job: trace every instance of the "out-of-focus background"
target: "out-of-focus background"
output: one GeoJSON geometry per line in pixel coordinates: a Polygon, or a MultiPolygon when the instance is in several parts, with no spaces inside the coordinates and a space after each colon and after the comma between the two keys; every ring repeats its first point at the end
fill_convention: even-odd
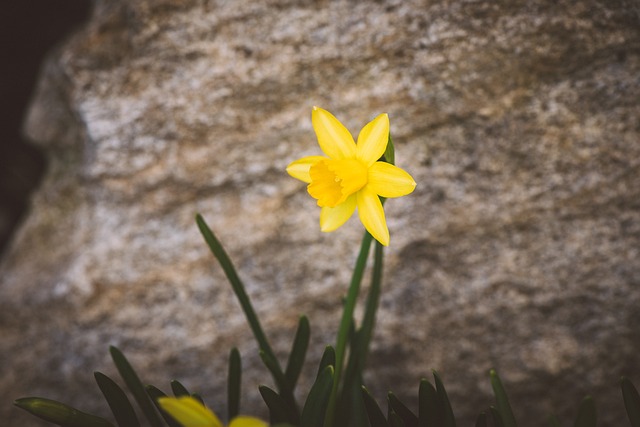
{"type": "Polygon", "coordinates": [[[88,17],[90,6],[90,0],[27,0],[3,2],[0,9],[0,255],[4,249],[27,209],[29,196],[39,183],[46,165],[46,159],[42,151],[25,138],[21,130],[25,111],[35,86],[37,76],[45,56],[51,49],[88,17]]]}
{"type": "MultiPolygon", "coordinates": [[[[392,240],[385,259],[385,283],[365,383],[381,402],[389,389],[414,406],[419,378],[439,369],[461,425],[472,425],[477,414],[493,402],[487,373],[492,366],[500,372],[521,426],[540,426],[554,412],[568,426],[585,394],[594,396],[602,425],[624,425],[625,417],[617,379],[623,374],[640,384],[640,13],[637,1],[627,0],[447,0],[317,1],[95,0],[86,22],[50,51],[42,64],[20,129],[43,156],[22,155],[31,167],[46,164],[45,173],[29,172],[3,156],[2,183],[22,180],[20,195],[35,187],[24,215],[0,261],[0,401],[0,418],[8,426],[41,425],[8,403],[28,394],[48,397],[109,417],[109,412],[90,374],[97,369],[118,378],[108,355],[108,345],[119,346],[146,381],[166,390],[171,379],[179,379],[224,416],[226,357],[231,346],[239,347],[245,365],[243,411],[265,415],[256,386],[270,381],[233,294],[195,227],[194,213],[202,213],[232,255],[278,355],[288,351],[300,313],[308,314],[312,327],[311,349],[299,392],[307,391],[323,346],[334,341],[341,305],[363,230],[356,217],[335,233],[323,234],[318,229],[318,209],[301,184],[283,172],[291,160],[319,152],[310,119],[313,104],[330,110],[355,134],[378,113],[389,113],[398,162],[419,184],[412,195],[385,203],[392,240]]],[[[46,31],[32,22],[32,35],[46,31]]]]}

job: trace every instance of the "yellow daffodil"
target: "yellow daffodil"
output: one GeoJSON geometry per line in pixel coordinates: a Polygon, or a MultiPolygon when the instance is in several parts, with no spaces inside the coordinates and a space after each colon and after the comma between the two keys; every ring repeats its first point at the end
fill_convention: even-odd
{"type": "MultiPolygon", "coordinates": [[[[181,397],[161,397],[157,400],[161,408],[177,421],[185,427],[223,427],[223,425],[217,416],[212,411],[207,408],[198,400],[189,396],[183,396],[181,397]]],[[[267,423],[259,419],[246,416],[237,416],[231,420],[228,427],[268,427],[267,423]]]]}
{"type": "Polygon", "coordinates": [[[307,190],[321,208],[320,227],[323,232],[334,231],[345,223],[352,215],[357,208],[360,219],[368,232],[383,245],[389,245],[389,233],[380,197],[389,198],[404,196],[412,192],[416,185],[412,177],[405,171],[391,164],[379,160],[385,152],[389,136],[389,119],[387,114],[381,114],[363,128],[358,136],[357,144],[349,132],[330,112],[314,106],[312,113],[312,123],[321,149],[326,156],[308,156],[293,162],[287,167],[287,172],[293,177],[309,184],[307,190]]]}

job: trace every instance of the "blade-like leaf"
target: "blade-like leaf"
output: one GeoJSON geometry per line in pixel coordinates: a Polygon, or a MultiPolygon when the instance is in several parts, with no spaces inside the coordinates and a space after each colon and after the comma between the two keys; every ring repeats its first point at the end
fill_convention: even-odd
{"type": "Polygon", "coordinates": [[[244,285],[240,279],[232,262],[221,244],[215,235],[205,222],[202,216],[198,214],[195,219],[199,229],[210,249],[220,264],[235,293],[261,350],[269,354],[269,357],[276,362],[280,376],[284,376],[265,334],[261,326],[258,318],[247,294],[244,285]]]}
{"type": "Polygon", "coordinates": [[[404,422],[400,416],[394,412],[393,411],[389,411],[388,418],[388,422],[390,426],[391,427],[405,427],[404,422]]]}
{"type": "Polygon", "coordinates": [[[142,383],[132,367],[120,350],[113,346],[110,346],[110,352],[113,360],[121,376],[151,425],[154,427],[161,427],[162,423],[153,403],[151,401],[142,383]]]}
{"type": "Polygon", "coordinates": [[[483,412],[479,414],[476,420],[475,427],[488,427],[487,420],[487,416],[485,412],[483,412]]]}
{"type": "Polygon", "coordinates": [[[291,351],[285,371],[285,375],[287,386],[290,390],[294,390],[304,363],[310,337],[310,327],[308,319],[306,316],[301,316],[299,322],[298,328],[294,339],[291,351]]]}
{"type": "Polygon", "coordinates": [[[261,349],[259,354],[264,364],[271,373],[281,393],[286,390],[288,391],[286,380],[284,373],[280,370],[279,365],[277,361],[272,354],[265,351],[261,349]]]}
{"type": "Polygon", "coordinates": [[[136,427],[140,425],[139,421],[129,400],[123,390],[111,379],[107,376],[99,372],[94,372],[94,377],[110,408],[118,425],[121,427],[136,427]]]}
{"type": "Polygon", "coordinates": [[[418,415],[420,427],[437,427],[443,425],[442,418],[440,412],[439,397],[435,388],[427,379],[422,378],[420,382],[419,391],[419,415],[418,415]]]}
{"type": "Polygon", "coordinates": [[[550,416],[548,421],[550,426],[553,427],[561,427],[560,423],[556,416],[555,415],[551,415],[553,416],[550,416]]]}
{"type": "Polygon", "coordinates": [[[387,395],[389,407],[401,418],[402,418],[403,422],[406,427],[418,427],[418,417],[405,405],[400,401],[394,393],[390,392],[387,395]]]}
{"type": "Polygon", "coordinates": [[[324,422],[327,406],[333,385],[334,377],[334,370],[332,366],[327,366],[317,378],[310,390],[303,408],[300,423],[300,427],[322,427],[324,422]]]}
{"type": "Polygon", "coordinates": [[[192,397],[197,400],[204,406],[206,406],[203,399],[201,395],[197,393],[192,393],[191,396],[192,397]]]}
{"type": "Polygon", "coordinates": [[[237,348],[233,348],[230,353],[229,358],[228,385],[228,390],[227,404],[228,416],[230,420],[234,418],[239,414],[241,391],[241,359],[240,354],[237,348]]]}
{"type": "Polygon", "coordinates": [[[186,388],[186,387],[176,380],[172,380],[170,384],[171,386],[172,391],[175,397],[186,396],[190,396],[191,394],[186,388]]]}
{"type": "Polygon", "coordinates": [[[320,361],[318,370],[317,377],[325,370],[327,366],[333,366],[335,370],[335,350],[331,345],[326,346],[320,361]]]}
{"type": "Polygon", "coordinates": [[[391,134],[389,134],[387,146],[383,155],[383,160],[391,164],[395,164],[395,158],[394,145],[392,139],[391,134]]]}
{"type": "Polygon", "coordinates": [[[166,397],[167,395],[156,387],[152,385],[146,385],[146,391],[152,401],[162,417],[164,419],[168,426],[173,427],[181,427],[183,426],[176,421],[158,405],[158,397],[166,397]]]}
{"type": "Polygon", "coordinates": [[[386,419],[383,412],[374,398],[368,391],[366,387],[362,386],[362,394],[367,414],[371,427],[389,427],[386,419]]]}
{"type": "Polygon", "coordinates": [[[640,427],[640,396],[637,390],[629,379],[625,377],[621,377],[621,385],[624,402],[627,414],[630,421],[632,427],[640,427]]]}
{"type": "Polygon", "coordinates": [[[259,387],[259,391],[270,413],[270,424],[285,423],[293,423],[290,419],[290,412],[284,399],[273,390],[266,386],[262,385],[259,387]]]}
{"type": "Polygon", "coordinates": [[[489,410],[493,418],[495,427],[505,427],[504,424],[502,416],[499,410],[494,406],[490,406],[489,410]]]}
{"type": "Polygon", "coordinates": [[[574,423],[574,427],[596,427],[597,416],[595,404],[594,399],[590,396],[586,396],[582,401],[579,407],[578,414],[574,423]]]}
{"type": "Polygon", "coordinates": [[[443,383],[438,373],[434,369],[433,373],[436,386],[436,390],[439,398],[440,412],[442,419],[443,427],[456,427],[455,419],[451,405],[443,383]]]}
{"type": "Polygon", "coordinates": [[[74,408],[56,401],[48,399],[33,397],[17,399],[14,404],[39,418],[63,427],[114,427],[111,423],[100,417],[82,412],[74,408]]]}
{"type": "Polygon", "coordinates": [[[490,379],[491,383],[497,403],[497,408],[501,415],[505,427],[517,427],[516,421],[514,416],[505,390],[497,373],[494,369],[490,369],[490,379]]]}

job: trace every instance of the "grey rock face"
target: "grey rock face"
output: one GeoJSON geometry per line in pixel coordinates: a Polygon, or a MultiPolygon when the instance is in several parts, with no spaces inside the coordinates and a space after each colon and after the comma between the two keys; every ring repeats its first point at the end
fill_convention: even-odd
{"type": "MultiPolygon", "coordinates": [[[[223,415],[226,359],[231,346],[239,347],[244,358],[245,411],[264,416],[256,384],[270,381],[234,296],[194,225],[194,213],[201,212],[225,244],[240,271],[278,354],[288,351],[299,313],[308,313],[312,326],[312,352],[300,390],[306,390],[323,346],[332,340],[363,228],[355,219],[333,234],[322,234],[317,224],[318,209],[302,185],[283,172],[289,161],[318,151],[310,120],[313,104],[331,110],[353,133],[381,111],[390,115],[398,163],[419,182],[413,195],[386,203],[392,243],[386,257],[385,284],[366,382],[380,399],[389,388],[414,404],[419,378],[440,370],[461,425],[471,425],[476,414],[493,402],[487,372],[493,366],[500,372],[522,426],[540,426],[552,412],[568,424],[585,393],[595,397],[603,425],[621,425],[625,417],[617,381],[624,373],[640,384],[640,16],[637,3],[621,1],[497,2],[493,1],[259,2],[143,1],[98,1],[90,23],[49,58],[24,128],[28,135],[47,149],[50,167],[28,218],[3,260],[0,275],[0,393],[5,403],[28,394],[48,397],[108,416],[108,410],[92,378],[93,369],[117,376],[107,354],[110,343],[122,349],[146,381],[165,389],[174,377],[205,396],[212,407],[223,415]]],[[[11,426],[38,425],[35,419],[3,404],[0,415],[11,426]]]]}

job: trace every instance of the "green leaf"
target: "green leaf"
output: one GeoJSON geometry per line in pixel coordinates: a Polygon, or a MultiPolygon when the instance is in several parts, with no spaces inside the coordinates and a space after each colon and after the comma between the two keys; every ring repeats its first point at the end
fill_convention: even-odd
{"type": "Polygon", "coordinates": [[[29,397],[16,400],[14,404],[39,418],[63,427],[114,427],[110,422],[100,417],[82,412],[74,408],[56,401],[48,399],[35,397],[29,397]]]}
{"type": "Polygon", "coordinates": [[[203,399],[201,395],[197,393],[192,393],[191,396],[192,397],[197,400],[204,406],[206,406],[203,399]]]}
{"type": "Polygon", "coordinates": [[[176,380],[172,380],[170,384],[171,386],[172,391],[175,397],[186,396],[190,396],[191,394],[180,382],[176,380]]]}
{"type": "Polygon", "coordinates": [[[518,427],[508,399],[506,392],[498,375],[494,369],[490,369],[490,379],[491,383],[497,403],[497,408],[501,415],[505,427],[518,427]]]}
{"type": "Polygon", "coordinates": [[[154,427],[161,427],[162,423],[159,416],[142,383],[132,367],[120,350],[113,346],[110,346],[110,352],[113,360],[121,376],[151,425],[154,427]]]}
{"type": "Polygon", "coordinates": [[[475,427],[488,427],[487,421],[487,417],[485,412],[483,412],[479,414],[476,420],[475,427]]]}
{"type": "Polygon", "coordinates": [[[121,427],[136,427],[141,425],[130,402],[123,390],[110,378],[100,372],[94,372],[94,377],[110,408],[118,425],[121,427]]]}
{"type": "Polygon", "coordinates": [[[403,422],[406,427],[418,427],[418,417],[405,405],[400,401],[394,393],[390,392],[387,395],[389,407],[401,418],[402,418],[403,422]]]}
{"type": "Polygon", "coordinates": [[[374,398],[364,386],[361,386],[362,394],[367,414],[371,427],[389,427],[386,419],[383,412],[374,398]]]}
{"type": "Polygon", "coordinates": [[[310,390],[304,405],[302,412],[300,424],[301,427],[322,427],[324,422],[326,411],[334,380],[334,368],[328,365],[316,379],[310,390]]]}
{"type": "Polygon", "coordinates": [[[146,391],[152,401],[162,417],[165,421],[170,427],[181,427],[183,426],[176,421],[167,413],[160,407],[158,402],[158,398],[162,397],[166,397],[167,395],[156,387],[152,385],[146,385],[146,391]]]}
{"type": "Polygon", "coordinates": [[[574,423],[574,427],[596,427],[597,416],[595,404],[594,399],[590,396],[586,396],[582,401],[579,408],[577,417],[574,423]]]}
{"type": "Polygon", "coordinates": [[[418,419],[419,419],[419,427],[437,427],[443,425],[442,418],[440,412],[439,397],[437,392],[433,385],[426,379],[422,378],[420,382],[418,399],[419,411],[418,419]]]}
{"type": "Polygon", "coordinates": [[[261,385],[259,387],[259,391],[270,413],[270,424],[285,423],[298,424],[291,421],[290,411],[284,399],[276,392],[267,386],[261,385]]]}
{"type": "Polygon", "coordinates": [[[318,371],[316,377],[320,376],[322,372],[327,368],[325,367],[331,366],[335,368],[335,350],[331,345],[326,346],[320,361],[318,371]]]}
{"type": "Polygon", "coordinates": [[[637,390],[629,379],[625,377],[621,377],[621,385],[624,403],[625,405],[626,411],[632,427],[640,427],[640,396],[637,390]]]}
{"type": "Polygon", "coordinates": [[[549,417],[548,421],[550,426],[553,427],[560,427],[560,423],[558,419],[555,415],[553,415],[549,417]]]}
{"type": "Polygon", "coordinates": [[[389,134],[387,146],[383,155],[383,159],[388,163],[393,164],[391,165],[395,164],[395,156],[394,145],[392,139],[391,134],[389,134]]]}
{"type": "Polygon", "coordinates": [[[402,419],[399,415],[392,411],[389,411],[388,418],[388,420],[390,427],[405,427],[404,423],[402,419]]]}
{"type": "Polygon", "coordinates": [[[196,217],[196,222],[200,231],[209,247],[223,269],[241,306],[260,349],[269,355],[269,358],[275,362],[279,377],[284,377],[282,370],[276,359],[275,355],[261,326],[258,318],[247,294],[244,285],[240,279],[233,264],[220,242],[199,213],[196,217]]]}
{"type": "Polygon", "coordinates": [[[285,376],[279,368],[279,364],[272,354],[268,353],[261,349],[259,353],[260,357],[267,368],[271,373],[281,393],[284,390],[288,390],[285,376]]]}
{"type": "Polygon", "coordinates": [[[300,317],[298,328],[293,342],[291,351],[285,371],[285,377],[288,388],[292,391],[294,390],[303,366],[310,339],[310,327],[308,318],[304,315],[300,317]]]}
{"type": "Polygon", "coordinates": [[[455,419],[451,405],[443,383],[438,373],[434,369],[433,373],[436,386],[436,390],[439,398],[440,410],[441,415],[443,423],[443,427],[456,427],[455,419]]]}
{"type": "Polygon", "coordinates": [[[490,406],[490,412],[494,421],[494,423],[495,427],[505,427],[504,424],[503,420],[502,415],[499,411],[495,406],[490,406]]]}
{"type": "Polygon", "coordinates": [[[240,354],[237,348],[233,348],[230,353],[229,358],[228,385],[228,389],[227,407],[229,420],[235,418],[239,413],[241,393],[241,359],[240,354]]]}

